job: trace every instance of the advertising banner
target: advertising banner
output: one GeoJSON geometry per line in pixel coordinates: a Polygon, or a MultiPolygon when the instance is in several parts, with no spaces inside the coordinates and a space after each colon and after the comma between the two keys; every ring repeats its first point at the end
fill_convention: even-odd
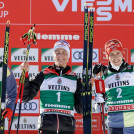
{"type": "MultiPolygon", "coordinates": [[[[4,60],[3,59],[3,51],[5,32],[5,27],[7,20],[10,20],[9,52],[8,59],[8,65],[12,70],[18,85],[19,79],[21,75],[20,64],[25,61],[26,51],[27,46],[20,41],[20,37],[28,32],[29,28],[35,24],[35,29],[37,40],[37,45],[31,45],[31,48],[29,52],[28,61],[30,65],[29,74],[30,79],[35,77],[38,72],[53,64],[54,63],[53,54],[53,47],[56,41],[61,40],[65,40],[70,43],[71,48],[70,49],[71,55],[68,64],[77,75],[82,78],[83,53],[84,31],[84,5],[86,2],[90,10],[91,6],[94,11],[94,17],[93,56],[93,64],[100,63],[107,65],[108,61],[105,56],[105,52],[104,48],[105,44],[108,40],[114,39],[118,39],[122,43],[124,52],[124,60],[130,64],[134,64],[134,50],[133,46],[134,38],[134,16],[133,18],[134,10],[134,0],[22,0],[24,1],[17,0],[13,0],[9,1],[1,0],[0,3],[0,61],[4,60]]],[[[20,126],[20,134],[24,131],[32,134],[37,133],[37,120],[39,113],[39,105],[40,91],[37,95],[33,100],[22,104],[22,114],[20,126]]],[[[97,112],[94,107],[95,105],[94,98],[95,100],[95,87],[93,87],[93,109],[92,107],[93,113],[92,126],[93,134],[103,134],[102,130],[101,117],[100,112],[98,107],[97,112]]],[[[83,124],[82,115],[75,113],[76,125],[76,134],[83,134],[83,124]]],[[[16,124],[16,119],[13,124],[13,129],[11,134],[15,134],[16,124]]],[[[107,117],[107,106],[105,106],[105,120],[107,117]]],[[[6,119],[6,130],[8,130],[9,125],[6,119]]],[[[17,116],[18,110],[18,106],[17,104],[16,114],[17,116]]]]}

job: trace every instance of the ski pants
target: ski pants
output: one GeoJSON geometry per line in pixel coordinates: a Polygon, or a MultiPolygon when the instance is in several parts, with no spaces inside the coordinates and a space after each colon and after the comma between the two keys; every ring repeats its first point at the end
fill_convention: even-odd
{"type": "Polygon", "coordinates": [[[130,127],[120,128],[113,128],[109,127],[108,130],[108,134],[134,134],[134,127],[130,127]]]}
{"type": "Polygon", "coordinates": [[[110,128],[112,127],[108,128],[108,134],[125,134],[123,132],[123,128],[110,128]]]}

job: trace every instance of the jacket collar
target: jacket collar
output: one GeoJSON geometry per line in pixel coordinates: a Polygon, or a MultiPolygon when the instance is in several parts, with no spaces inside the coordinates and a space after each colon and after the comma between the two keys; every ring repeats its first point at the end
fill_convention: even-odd
{"type": "Polygon", "coordinates": [[[126,70],[126,66],[127,68],[129,64],[127,63],[123,60],[123,61],[119,69],[120,70],[117,70],[113,69],[111,63],[109,61],[108,68],[111,72],[117,73],[123,71],[125,68],[126,70]]]}
{"type": "Polygon", "coordinates": [[[66,74],[67,74],[71,72],[71,67],[67,65],[64,69],[64,67],[56,66],[55,64],[53,65],[48,67],[48,69],[50,69],[59,74],[59,75],[63,74],[61,75],[66,74]]]}

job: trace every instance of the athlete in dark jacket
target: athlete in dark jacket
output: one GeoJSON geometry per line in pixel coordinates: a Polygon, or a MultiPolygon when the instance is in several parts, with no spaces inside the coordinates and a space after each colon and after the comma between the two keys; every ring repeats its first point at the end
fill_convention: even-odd
{"type": "MultiPolygon", "coordinates": [[[[17,87],[15,78],[12,72],[9,68],[8,66],[7,69],[7,74],[6,89],[6,107],[5,109],[0,116],[0,133],[3,133],[3,127],[2,127],[4,122],[3,118],[6,119],[4,118],[9,118],[9,120],[12,116],[15,104],[15,102],[17,94],[17,87]]],[[[2,62],[0,62],[0,89],[2,86],[1,87],[2,82],[2,62]]],[[[1,97],[0,95],[0,99],[1,101],[1,97]]]]}
{"type": "MultiPolygon", "coordinates": [[[[44,70],[39,73],[33,80],[29,81],[28,74],[29,73],[27,73],[24,86],[24,90],[23,101],[28,101],[34,98],[37,94],[40,89],[40,107],[39,128],[39,133],[46,134],[63,134],[61,133],[68,134],[74,134],[75,130],[75,120],[73,116],[74,114],[74,109],[75,109],[77,113],[82,113],[82,106],[81,99],[80,95],[82,87],[81,79],[78,79],[75,73],[71,72],[71,68],[67,64],[70,54],[70,46],[68,42],[64,41],[60,41],[56,42],[54,48],[54,54],[55,64],[52,66],[50,66],[44,70]]],[[[27,71],[29,67],[28,63],[22,63],[21,68],[26,70],[27,71]]]]}
{"type": "MultiPolygon", "coordinates": [[[[8,117],[6,118],[11,118],[12,116],[13,111],[14,107],[17,94],[17,87],[15,78],[12,71],[9,69],[9,66],[7,69],[7,80],[6,84],[7,82],[6,87],[6,109],[4,110],[2,115],[4,115],[4,118],[8,117]]],[[[0,85],[2,81],[2,62],[0,62],[0,85]]]]}

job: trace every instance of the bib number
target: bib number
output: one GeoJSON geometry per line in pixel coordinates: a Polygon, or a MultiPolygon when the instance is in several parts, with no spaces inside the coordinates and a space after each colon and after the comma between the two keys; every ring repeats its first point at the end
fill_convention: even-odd
{"type": "Polygon", "coordinates": [[[56,95],[57,93],[57,102],[60,102],[60,98],[61,92],[57,92],[56,95]]]}
{"type": "Polygon", "coordinates": [[[122,98],[121,92],[122,94],[122,89],[121,88],[117,88],[116,91],[117,92],[118,92],[117,98],[122,98]]]}

